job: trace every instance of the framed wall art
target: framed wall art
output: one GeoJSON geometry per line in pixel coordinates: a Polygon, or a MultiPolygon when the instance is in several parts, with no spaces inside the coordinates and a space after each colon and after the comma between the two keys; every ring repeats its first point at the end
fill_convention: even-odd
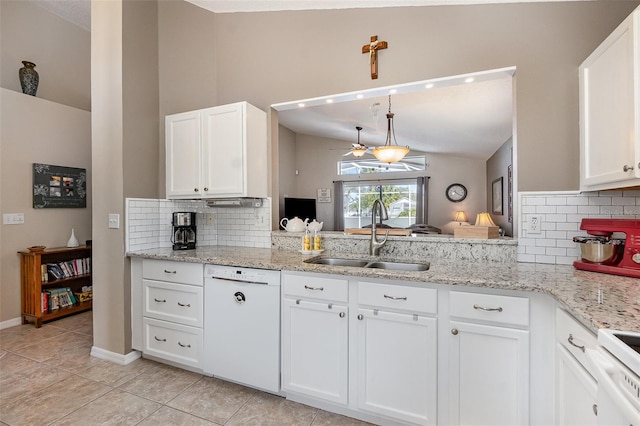
{"type": "Polygon", "coordinates": [[[33,163],[33,208],[86,208],[86,169],[44,164],[38,163],[33,163]]]}
{"type": "Polygon", "coordinates": [[[493,181],[492,186],[492,213],[496,215],[503,215],[503,176],[493,181]]]}

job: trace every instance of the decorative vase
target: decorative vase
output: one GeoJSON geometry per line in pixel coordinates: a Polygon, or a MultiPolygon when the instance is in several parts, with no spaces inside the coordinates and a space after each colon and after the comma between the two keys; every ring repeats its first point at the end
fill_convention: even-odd
{"type": "Polygon", "coordinates": [[[22,61],[24,66],[19,69],[19,78],[23,93],[28,95],[35,96],[38,87],[39,81],[39,77],[38,72],[33,68],[37,65],[28,61],[22,61]]]}
{"type": "Polygon", "coordinates": [[[79,243],[75,235],[75,232],[73,228],[71,234],[71,235],[67,243],[67,247],[78,247],[79,245],[79,243]]]}

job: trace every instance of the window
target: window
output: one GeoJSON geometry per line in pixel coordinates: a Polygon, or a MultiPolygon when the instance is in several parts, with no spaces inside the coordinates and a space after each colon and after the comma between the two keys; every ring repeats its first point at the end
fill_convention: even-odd
{"type": "Polygon", "coordinates": [[[402,172],[421,171],[426,170],[426,156],[412,156],[403,158],[400,162],[394,163],[382,163],[375,158],[363,159],[343,160],[338,162],[338,175],[356,175],[376,173],[402,172]]]}
{"type": "Polygon", "coordinates": [[[341,182],[342,188],[342,205],[343,227],[337,229],[359,228],[372,225],[372,207],[374,200],[380,198],[387,209],[389,218],[382,223],[395,228],[406,228],[416,223],[424,223],[426,208],[423,204],[427,197],[424,194],[428,178],[421,177],[417,179],[395,179],[371,181],[341,182]],[[417,216],[422,219],[416,220],[417,216]]]}

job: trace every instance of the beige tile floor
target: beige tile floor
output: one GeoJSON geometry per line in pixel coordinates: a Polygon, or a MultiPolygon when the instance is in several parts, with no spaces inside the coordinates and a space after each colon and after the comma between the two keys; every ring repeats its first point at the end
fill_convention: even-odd
{"type": "Polygon", "coordinates": [[[362,426],[368,423],[330,413],[239,385],[179,369],[149,360],[138,359],[125,367],[89,356],[92,340],[92,318],[91,311],[48,323],[37,329],[32,325],[23,325],[0,330],[0,425],[252,425],[362,426]]]}

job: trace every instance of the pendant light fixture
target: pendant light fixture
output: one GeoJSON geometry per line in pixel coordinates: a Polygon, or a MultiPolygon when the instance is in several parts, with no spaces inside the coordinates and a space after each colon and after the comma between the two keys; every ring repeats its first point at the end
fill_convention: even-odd
{"type": "Polygon", "coordinates": [[[353,144],[351,151],[352,154],[356,157],[361,157],[367,152],[367,148],[366,146],[361,144],[360,141],[360,132],[363,128],[359,126],[356,126],[356,127],[358,133],[357,144],[353,144]]]}
{"type": "Polygon", "coordinates": [[[393,123],[394,113],[391,112],[391,95],[389,95],[389,109],[387,115],[387,138],[384,146],[376,147],[372,148],[372,153],[380,162],[389,163],[394,163],[403,159],[410,150],[408,146],[399,146],[396,141],[394,127],[393,123]],[[392,137],[393,139],[393,145],[392,142],[392,137]]]}

